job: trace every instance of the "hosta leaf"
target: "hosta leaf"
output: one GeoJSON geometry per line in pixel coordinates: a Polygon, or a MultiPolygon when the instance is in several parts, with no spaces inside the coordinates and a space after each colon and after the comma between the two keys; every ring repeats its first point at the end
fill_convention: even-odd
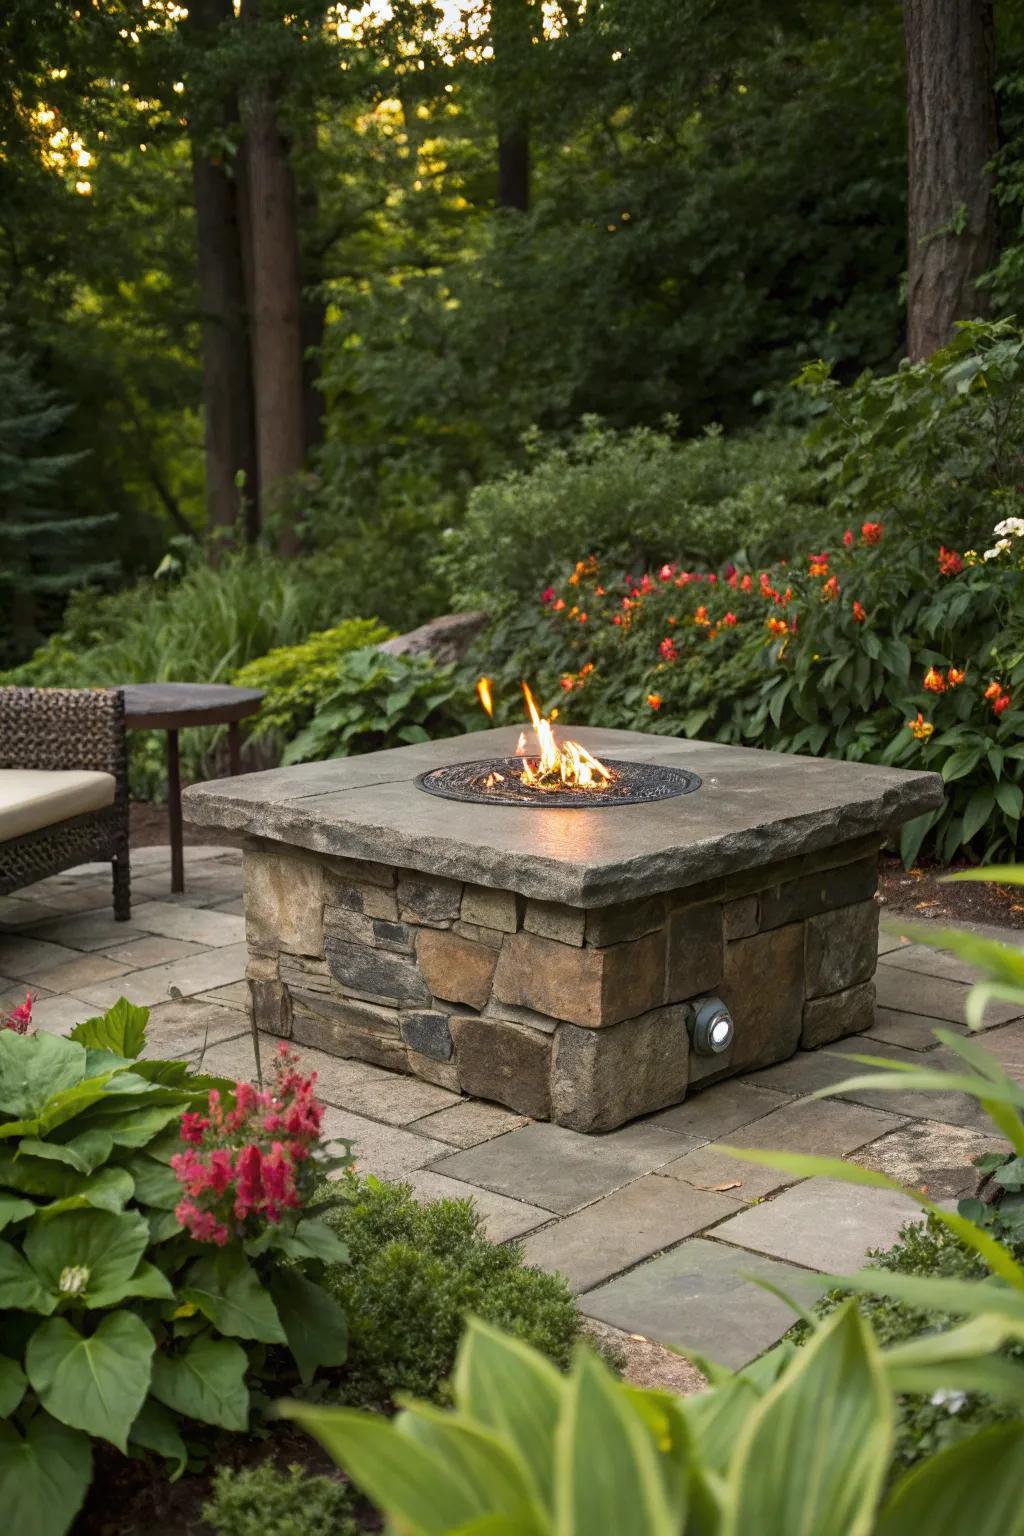
{"type": "Polygon", "coordinates": [[[21,1035],[5,1030],[0,1032],[0,1116],[16,1121],[31,1120],[39,1115],[49,1099],[62,1090],[73,1087],[80,1082],[85,1072],[86,1055],[83,1047],[62,1037],[42,1032],[32,1035],[21,1035]]]}
{"type": "Polygon", "coordinates": [[[0,1240],[0,1308],[33,1312],[47,1315],[53,1311],[56,1304],[55,1287],[51,1288],[43,1283],[21,1253],[9,1243],[0,1240]]]}
{"type": "Polygon", "coordinates": [[[16,1361],[4,1356],[0,1356],[0,1421],[11,1416],[21,1401],[27,1385],[27,1379],[23,1371],[16,1361]]]}
{"type": "Polygon", "coordinates": [[[297,1259],[308,1258],[317,1259],[329,1264],[344,1263],[348,1258],[348,1246],[325,1221],[315,1217],[305,1217],[299,1221],[294,1233],[278,1235],[275,1245],[289,1257],[297,1259]]]}
{"type": "Polygon", "coordinates": [[[125,1453],[128,1433],[148,1393],[155,1340],[141,1319],[129,1312],[106,1315],[88,1338],[79,1333],[65,1318],[51,1318],[34,1331],[26,1350],[26,1375],[46,1410],[64,1423],[108,1440],[125,1453]]]}
{"type": "Polygon", "coordinates": [[[58,1422],[42,1411],[34,1415],[23,1436],[9,1423],[0,1423],[0,1508],[9,1531],[20,1536],[65,1536],[80,1508],[91,1479],[92,1454],[88,1436],[58,1422]]]}
{"type": "Polygon", "coordinates": [[[309,1384],[318,1366],[341,1366],[347,1358],[347,1320],[343,1308],[327,1291],[302,1275],[297,1269],[281,1269],[272,1276],[270,1288],[287,1341],[304,1383],[309,1384]]]}
{"type": "Polygon", "coordinates": [[[197,1306],[221,1334],[270,1343],[285,1343],[286,1336],[270,1293],[261,1283],[256,1272],[238,1248],[228,1247],[203,1256],[190,1266],[182,1290],[182,1298],[197,1306]]]}
{"type": "MultiPolygon", "coordinates": [[[[140,1155],[131,1159],[126,1166],[134,1181],[136,1199],[143,1205],[163,1210],[173,1210],[182,1199],[182,1187],[173,1171],[165,1164],[148,1155],[140,1155]]],[[[176,1151],[181,1144],[176,1140],[176,1151]]]]}
{"type": "Polygon", "coordinates": [[[77,1191],[38,1208],[40,1221],[51,1219],[66,1212],[90,1208],[114,1212],[121,1212],[134,1192],[133,1180],[126,1170],[119,1168],[104,1168],[91,1175],[78,1178],[73,1181],[77,1191]]]}
{"type": "Polygon", "coordinates": [[[184,1471],[187,1463],[188,1452],[173,1415],[150,1396],[143,1405],[129,1432],[129,1445],[154,1451],[175,1465],[170,1480],[175,1482],[184,1471]]]}
{"type": "Polygon", "coordinates": [[[24,1137],[19,1144],[19,1155],[22,1153],[63,1162],[81,1173],[90,1174],[109,1158],[113,1145],[112,1136],[100,1129],[94,1128],[85,1130],[63,1142],[42,1140],[35,1137],[24,1137]]]}
{"type": "Polygon", "coordinates": [[[470,1320],[459,1349],[453,1381],[458,1409],[478,1423],[507,1439],[519,1454],[539,1500],[549,1509],[553,1506],[554,1436],[565,1393],[563,1379],[548,1361],[521,1342],[475,1319],[470,1320]]]}
{"type": "Polygon", "coordinates": [[[10,1225],[14,1225],[35,1214],[37,1208],[33,1202],[6,1194],[0,1194],[0,1231],[4,1230],[10,1225]]]}
{"type": "Polygon", "coordinates": [[[939,1536],[1024,1536],[1024,1424],[1014,1423],[990,1427],[929,1457],[898,1483],[885,1506],[876,1529],[877,1536],[915,1536],[919,1532],[939,1536]]]}
{"type": "Polygon", "coordinates": [[[892,1438],[893,1405],[873,1335],[851,1301],[812,1337],[795,1361],[746,1420],[728,1474],[730,1498],[722,1536],[735,1536],[754,1531],[760,1536],[869,1536],[888,1465],[892,1438]]]}
{"type": "Polygon", "coordinates": [[[23,1241],[25,1256],[43,1284],[52,1293],[60,1293],[62,1276],[69,1270],[84,1271],[84,1277],[77,1294],[94,1306],[110,1305],[125,1294],[124,1286],[135,1273],[149,1240],[149,1228],[144,1218],[137,1212],[110,1212],[98,1210],[82,1210],[59,1215],[46,1220],[36,1219],[23,1241]]]}
{"type": "Polygon", "coordinates": [[[565,1389],[566,1400],[555,1438],[555,1523],[561,1536],[590,1536],[597,1530],[615,1531],[618,1536],[676,1536],[685,1526],[685,1486],[675,1477],[669,1478],[653,1436],[610,1371],[595,1356],[581,1352],[565,1389]],[[595,1446],[601,1446],[601,1455],[595,1456],[595,1446]]]}
{"type": "Polygon", "coordinates": [[[135,1006],[122,997],[105,1015],[81,1022],[70,1033],[70,1038],[89,1048],[106,1050],[124,1058],[133,1059],[139,1056],[145,1044],[148,1009],[135,1006]]]}
{"type": "Polygon", "coordinates": [[[215,1338],[208,1333],[194,1339],[182,1355],[158,1354],[153,1363],[152,1392],[159,1401],[184,1416],[232,1430],[243,1431],[248,1428],[249,1396],[245,1383],[248,1360],[243,1348],[232,1340],[215,1338]]]}

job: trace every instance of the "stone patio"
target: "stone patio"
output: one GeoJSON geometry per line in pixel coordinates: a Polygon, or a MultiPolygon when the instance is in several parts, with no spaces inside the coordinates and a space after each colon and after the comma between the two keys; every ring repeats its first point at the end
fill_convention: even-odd
{"type": "MultiPolygon", "coordinates": [[[[494,1240],[521,1239],[529,1262],[564,1273],[587,1315],[628,1334],[695,1349],[730,1366],[740,1365],[773,1343],[793,1319],[786,1306],[747,1278],[760,1275],[805,1302],[821,1290],[823,1273],[854,1268],[871,1247],[888,1245],[917,1207],[886,1192],[788,1176],[725,1156],[718,1143],[840,1155],[927,1187],[933,1198],[951,1200],[973,1188],[972,1157],[996,1145],[979,1108],[965,1096],[859,1092],[834,1101],[809,1098],[817,1088],[852,1075],[852,1051],[946,1066],[952,1055],[931,1033],[936,1026],[961,1031],[970,972],[956,959],[884,934],[879,941],[878,1005],[868,1034],[708,1087],[685,1103],[605,1135],[587,1135],[461,1096],[426,1081],[304,1047],[302,1054],[318,1070],[330,1134],[351,1138],[361,1170],[409,1181],[420,1198],[473,1197],[494,1240]]],[[[201,845],[186,849],[186,894],[171,897],[168,848],[133,851],[133,918],[123,925],[112,920],[108,866],[84,866],[0,901],[0,1006],[10,1007],[32,989],[38,1027],[60,1033],[123,996],[151,1007],[151,1053],[185,1056],[221,1073],[252,1075],[239,852],[201,845]]],[[[984,1041],[1011,1073],[1024,1078],[1024,1018],[1004,1003],[992,1006],[984,1041]]],[[[1024,933],[1005,933],[1006,939],[1024,945],[1024,933]]]]}

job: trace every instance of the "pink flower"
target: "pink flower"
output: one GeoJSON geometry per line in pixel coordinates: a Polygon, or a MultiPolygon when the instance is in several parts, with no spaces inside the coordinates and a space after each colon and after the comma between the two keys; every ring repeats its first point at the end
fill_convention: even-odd
{"type": "Polygon", "coordinates": [[[25,1001],[16,1007],[5,1017],[0,1020],[0,1027],[22,1035],[27,1035],[31,1031],[32,1011],[32,999],[31,994],[26,994],[25,1001]]]}

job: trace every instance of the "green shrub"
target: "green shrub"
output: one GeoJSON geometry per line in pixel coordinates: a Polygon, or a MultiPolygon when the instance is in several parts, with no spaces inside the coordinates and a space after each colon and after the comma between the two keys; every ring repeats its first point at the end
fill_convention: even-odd
{"type": "Polygon", "coordinates": [[[458,733],[481,723],[478,710],[472,708],[473,686],[452,665],[438,666],[427,656],[397,656],[371,648],[344,654],[322,680],[315,700],[309,703],[314,715],[307,727],[289,744],[282,759],[287,764],[374,751],[458,733]]]}
{"type": "Polygon", "coordinates": [[[335,679],[337,659],[351,651],[371,647],[392,637],[392,632],[374,619],[350,619],[331,629],[311,634],[298,644],[278,647],[242,667],[231,680],[235,685],[264,690],[268,695],[249,729],[252,735],[276,735],[287,741],[308,723],[318,708],[321,697],[335,679]]]}
{"type": "Polygon", "coordinates": [[[467,1315],[472,1314],[496,1324],[537,1349],[561,1368],[567,1365],[580,1329],[579,1311],[562,1279],[525,1266],[517,1244],[494,1245],[480,1231],[480,1220],[469,1201],[440,1200],[421,1207],[407,1185],[385,1184],[369,1178],[357,1182],[352,1200],[335,1208],[328,1218],[348,1247],[350,1263],[331,1272],[328,1283],[349,1319],[349,1353],[342,1385],[345,1401],[383,1406],[403,1392],[443,1401],[467,1315]]]}
{"type": "Polygon", "coordinates": [[[459,606],[503,613],[510,601],[534,596],[560,570],[588,551],[619,565],[658,563],[677,557],[718,562],[744,548],[783,554],[793,532],[816,516],[814,491],[801,463],[798,438],[792,433],[774,430],[729,437],[716,429],[684,442],[648,428],[619,434],[588,418],[567,446],[535,439],[528,469],[509,473],[473,489],[463,522],[449,533],[439,564],[459,606]]]}
{"type": "Polygon", "coordinates": [[[0,1030],[0,1262],[3,1310],[0,1319],[0,1487],[11,1528],[41,1536],[64,1536],[77,1513],[91,1478],[92,1440],[108,1442],[125,1454],[152,1450],[181,1472],[188,1456],[184,1435],[197,1423],[230,1432],[248,1429],[251,1387],[264,1376],[309,1382],[318,1366],[343,1363],[346,1321],[337,1301],[318,1282],[325,1265],[344,1262],[345,1248],[322,1219],[306,1210],[316,1175],[346,1166],[348,1158],[326,1158],[307,1117],[288,1131],[299,1154],[273,1149],[261,1116],[308,1108],[309,1085],[275,1079],[273,1103],[226,1080],[191,1075],[187,1063],[142,1059],[147,1012],[122,1001],[105,1015],[78,1025],[69,1038],[24,1032],[23,1011],[0,1030]]]}
{"type": "Polygon", "coordinates": [[[269,1463],[241,1471],[222,1467],[214,1477],[213,1496],[203,1509],[203,1517],[218,1536],[357,1536],[357,1527],[352,1515],[354,1499],[351,1488],[336,1478],[306,1475],[297,1465],[284,1472],[269,1463]]]}

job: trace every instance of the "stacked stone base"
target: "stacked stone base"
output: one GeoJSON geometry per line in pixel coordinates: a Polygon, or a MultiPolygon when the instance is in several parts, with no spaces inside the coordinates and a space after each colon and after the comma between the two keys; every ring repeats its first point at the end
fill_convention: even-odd
{"type": "Polygon", "coordinates": [[[874,837],[664,895],[585,910],[391,867],[253,841],[245,853],[245,898],[252,1011],[258,1029],[345,1057],[358,1058],[585,1132],[603,1131],[684,1100],[688,1091],[720,1077],[759,1068],[871,1026],[879,917],[875,897],[879,838],[874,837]],[[710,993],[723,998],[735,1021],[734,1043],[724,1055],[699,1055],[690,1044],[695,1001],[710,993]]]}

